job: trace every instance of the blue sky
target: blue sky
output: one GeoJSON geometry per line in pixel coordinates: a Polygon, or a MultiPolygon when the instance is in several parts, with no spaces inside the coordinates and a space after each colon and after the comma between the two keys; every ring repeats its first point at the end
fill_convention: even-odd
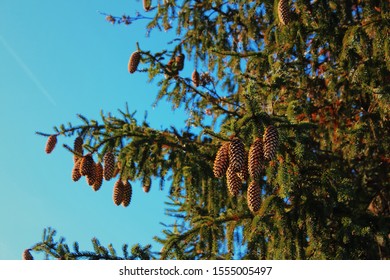
{"type": "MultiPolygon", "coordinates": [[[[90,118],[99,119],[100,110],[115,114],[118,108],[123,109],[127,101],[130,111],[138,110],[137,118],[142,119],[146,109],[148,112],[148,119],[152,127],[163,128],[173,125],[183,128],[185,115],[180,111],[172,112],[169,105],[160,102],[157,108],[151,108],[158,89],[154,84],[147,84],[147,73],[137,73],[130,75],[127,71],[127,62],[138,41],[143,49],[159,50],[165,48],[171,34],[155,31],[147,39],[145,27],[147,20],[141,20],[128,26],[109,24],[98,11],[120,16],[124,13],[134,15],[138,11],[143,13],[142,1],[75,0],[63,1],[37,0],[1,0],[0,5],[0,171],[1,180],[0,187],[0,259],[20,259],[24,249],[39,241],[44,228],[50,226],[58,230],[58,236],[66,237],[67,242],[79,241],[81,249],[91,249],[90,238],[97,237],[104,246],[111,242],[118,251],[123,243],[145,245],[153,242],[152,237],[162,230],[160,223],[169,221],[164,212],[167,191],[160,191],[156,183],[148,195],[143,192],[139,182],[133,182],[133,198],[130,206],[126,208],[115,206],[112,200],[113,181],[105,182],[99,192],[93,192],[83,178],[75,184],[70,177],[73,164],[72,155],[62,147],[63,142],[71,146],[74,139],[59,137],[56,150],[48,156],[44,151],[46,138],[35,135],[35,131],[51,133],[54,126],[71,121],[73,125],[79,123],[76,114],[80,113],[90,118]]],[[[153,249],[158,251],[159,247],[154,245],[153,249]]]]}

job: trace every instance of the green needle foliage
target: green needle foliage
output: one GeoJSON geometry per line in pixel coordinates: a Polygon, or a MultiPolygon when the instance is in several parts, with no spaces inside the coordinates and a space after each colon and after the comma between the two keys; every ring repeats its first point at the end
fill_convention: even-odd
{"type": "MultiPolygon", "coordinates": [[[[169,183],[168,212],[177,222],[168,226],[156,240],[163,245],[162,251],[153,255],[148,247],[135,247],[130,254],[124,246],[123,259],[233,259],[390,259],[390,201],[389,169],[390,47],[390,2],[377,0],[357,1],[299,0],[287,1],[290,8],[289,21],[284,25],[278,21],[278,0],[250,1],[155,0],[144,16],[130,17],[107,16],[108,22],[129,24],[136,19],[148,19],[147,32],[176,29],[176,39],[163,45],[160,52],[154,53],[136,46],[142,57],[134,75],[148,73],[149,79],[158,81],[159,90],[156,94],[156,105],[161,98],[172,103],[172,109],[183,108],[188,112],[187,128],[152,129],[145,120],[140,122],[126,108],[118,117],[101,113],[101,120],[90,120],[80,115],[81,125],[60,125],[52,134],[38,133],[44,136],[83,137],[85,149],[99,162],[108,151],[114,152],[119,165],[119,178],[132,181],[139,180],[150,186],[151,179],[159,179],[162,187],[169,183]],[[262,136],[269,124],[277,128],[279,143],[275,158],[263,163],[262,177],[256,179],[261,187],[261,207],[255,214],[248,209],[246,192],[251,179],[245,180],[240,194],[235,197],[229,195],[225,177],[218,179],[213,176],[213,162],[220,146],[234,137],[241,139],[247,152],[255,139],[262,136]],[[192,73],[194,66],[201,76],[199,86],[179,70],[183,67],[192,73]]],[[[111,246],[103,247],[94,239],[94,252],[80,252],[76,243],[73,251],[61,241],[53,242],[53,231],[47,231],[42,242],[32,247],[32,251],[42,251],[55,258],[76,259],[119,259],[111,246]]],[[[75,156],[80,156],[71,147],[66,146],[75,156]]]]}

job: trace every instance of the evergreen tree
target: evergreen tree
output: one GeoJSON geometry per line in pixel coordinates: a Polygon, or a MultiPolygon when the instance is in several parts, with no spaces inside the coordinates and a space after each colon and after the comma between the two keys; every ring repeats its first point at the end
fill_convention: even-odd
{"type": "MultiPolygon", "coordinates": [[[[90,120],[80,114],[81,124],[57,127],[54,133],[38,133],[49,138],[47,152],[52,151],[58,137],[73,137],[78,139],[73,146],[64,145],[75,158],[74,181],[85,175],[92,186],[103,174],[106,180],[116,181],[113,198],[118,205],[124,201],[125,186],[131,181],[142,180],[145,192],[149,190],[152,180],[160,180],[162,186],[169,185],[169,212],[176,220],[175,225],[166,228],[156,240],[164,246],[161,252],[153,255],[149,247],[135,246],[130,255],[124,245],[122,257],[118,257],[110,244],[107,249],[93,239],[95,252],[80,252],[76,243],[71,251],[62,239],[54,241],[54,230],[45,231],[42,241],[31,247],[31,251],[43,251],[51,257],[66,259],[151,259],[390,259],[390,195],[389,176],[390,10],[388,1],[372,0],[264,0],[260,1],[186,0],[142,1],[149,20],[147,31],[176,28],[177,39],[167,44],[157,53],[142,49],[142,42],[135,47],[129,62],[129,72],[133,75],[148,73],[150,80],[157,80],[159,88],[156,100],[166,99],[176,108],[182,107],[188,112],[187,127],[161,130],[151,128],[146,121],[138,122],[129,110],[119,110],[121,117],[102,113],[101,121],[90,120]],[[103,162],[103,170],[96,175],[96,162],[103,162]],[[190,69],[192,76],[183,75],[182,68],[190,69]]],[[[140,17],[106,15],[108,22],[128,24],[140,17]]]]}

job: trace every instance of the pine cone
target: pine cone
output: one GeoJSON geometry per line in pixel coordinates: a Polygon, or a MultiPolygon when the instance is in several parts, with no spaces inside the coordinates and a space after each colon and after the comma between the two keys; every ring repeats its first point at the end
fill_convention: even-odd
{"type": "Polygon", "coordinates": [[[50,135],[48,138],[47,143],[46,141],[45,152],[48,154],[50,154],[54,149],[56,145],[57,141],[57,135],[50,135]]]}
{"type": "Polygon", "coordinates": [[[266,129],[263,136],[264,148],[264,158],[267,160],[272,160],[276,154],[276,152],[279,142],[279,138],[277,129],[273,125],[269,125],[266,129]]]}
{"type": "Polygon", "coordinates": [[[136,52],[133,52],[129,60],[128,65],[128,70],[130,73],[134,73],[137,69],[140,62],[141,57],[141,53],[138,51],[134,51],[136,52]]]}
{"type": "Polygon", "coordinates": [[[195,69],[192,74],[192,81],[194,86],[197,87],[200,85],[200,76],[196,69],[195,69]]]}
{"type": "Polygon", "coordinates": [[[229,165],[229,148],[230,142],[225,142],[219,149],[216,155],[215,162],[214,160],[213,172],[215,177],[217,178],[221,178],[226,172],[229,165]]]}
{"type": "Polygon", "coordinates": [[[289,0],[280,0],[278,4],[278,14],[279,20],[282,25],[287,25],[291,20],[291,16],[290,7],[288,1],[289,0]]]}
{"type": "Polygon", "coordinates": [[[175,59],[172,59],[167,63],[165,71],[166,72],[165,77],[167,78],[172,77],[176,77],[178,75],[178,71],[175,59]]]}
{"type": "Polygon", "coordinates": [[[243,142],[238,138],[236,137],[231,140],[229,147],[229,167],[230,167],[236,172],[242,171],[241,170],[245,161],[245,150],[243,142]]]}
{"type": "Polygon", "coordinates": [[[34,259],[30,252],[30,249],[26,249],[26,251],[25,249],[22,255],[23,260],[34,260],[34,259]]]}
{"type": "Polygon", "coordinates": [[[92,187],[94,191],[98,191],[100,188],[102,184],[103,180],[103,167],[101,163],[99,161],[95,166],[95,180],[92,186],[92,187]]]}
{"type": "Polygon", "coordinates": [[[86,154],[88,155],[83,156],[82,160],[81,158],[80,169],[80,173],[82,176],[86,176],[92,174],[93,174],[95,164],[91,153],[86,154]]]}
{"type": "Polygon", "coordinates": [[[124,183],[123,188],[123,193],[122,206],[126,207],[130,204],[132,196],[132,187],[129,181],[127,179],[124,183]]]}
{"type": "Polygon", "coordinates": [[[255,139],[255,140],[252,144],[249,151],[249,162],[248,166],[249,172],[250,177],[255,180],[259,178],[261,174],[261,171],[263,167],[264,156],[263,145],[263,139],[259,137],[255,139]]]}
{"type": "Polygon", "coordinates": [[[237,196],[241,190],[242,184],[241,180],[237,174],[237,173],[230,165],[226,173],[228,190],[231,196],[237,196]]]}
{"type": "Polygon", "coordinates": [[[72,180],[75,182],[79,180],[82,176],[80,172],[80,164],[82,159],[80,158],[78,158],[74,164],[74,166],[72,170],[72,180]]]}
{"type": "Polygon", "coordinates": [[[108,181],[109,180],[114,177],[114,172],[116,167],[115,164],[115,157],[113,153],[112,152],[108,152],[104,155],[103,160],[103,166],[104,164],[103,175],[104,179],[108,181]]]}
{"type": "Polygon", "coordinates": [[[247,201],[249,209],[254,213],[258,211],[260,209],[261,203],[261,188],[259,184],[257,182],[253,181],[252,181],[249,186],[247,192],[247,201]]]}
{"type": "MultiPolygon", "coordinates": [[[[79,153],[77,154],[83,155],[83,140],[79,135],[74,141],[74,147],[73,145],[74,149],[73,147],[74,152],[79,153]]],[[[76,162],[79,157],[76,155],[74,155],[74,162],[76,162]]]]}
{"type": "Polygon", "coordinates": [[[143,7],[146,12],[150,10],[151,8],[151,0],[143,0],[143,7]]]}
{"type": "Polygon", "coordinates": [[[185,55],[183,54],[178,54],[180,55],[176,56],[175,60],[176,62],[176,66],[178,71],[182,71],[184,69],[184,65],[185,55]]]}
{"type": "Polygon", "coordinates": [[[249,176],[248,167],[248,154],[249,153],[245,152],[245,160],[243,165],[241,171],[237,173],[237,174],[242,181],[246,181],[247,180],[249,176]]]}
{"type": "Polygon", "coordinates": [[[113,190],[113,200],[115,205],[119,206],[122,202],[123,201],[124,185],[121,179],[118,179],[115,184],[113,190]]]}

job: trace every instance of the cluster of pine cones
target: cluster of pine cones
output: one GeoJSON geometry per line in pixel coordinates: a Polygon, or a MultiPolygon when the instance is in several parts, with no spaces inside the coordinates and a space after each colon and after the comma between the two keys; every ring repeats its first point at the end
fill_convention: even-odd
{"type": "MultiPolygon", "coordinates": [[[[171,59],[166,66],[165,71],[166,72],[165,77],[176,77],[184,68],[185,55],[181,53],[176,56],[176,57],[171,59]]],[[[205,86],[210,83],[214,81],[211,75],[207,72],[201,74],[195,69],[193,72],[191,77],[193,85],[196,87],[201,86],[199,85],[205,86]]],[[[137,71],[141,58],[141,52],[137,50],[132,53],[129,59],[128,64],[128,70],[131,74],[137,71]]]]}
{"type": "Polygon", "coordinates": [[[221,178],[226,174],[228,190],[232,196],[237,196],[242,188],[242,181],[246,181],[250,177],[251,181],[248,187],[247,196],[248,206],[252,212],[256,212],[260,209],[261,201],[261,187],[258,182],[265,165],[263,164],[267,160],[272,160],[275,156],[279,140],[278,131],[272,124],[265,129],[263,137],[257,137],[252,144],[249,150],[249,153],[245,151],[245,146],[241,139],[235,137],[230,141],[223,144],[218,151],[214,162],[213,171],[215,178],[221,178]]]}
{"type": "MultiPolygon", "coordinates": [[[[120,166],[119,161],[116,165],[115,157],[113,153],[109,151],[103,156],[103,164],[100,162],[95,163],[92,154],[90,153],[83,155],[83,139],[79,136],[74,140],[74,144],[73,148],[74,154],[73,158],[74,164],[72,171],[72,180],[76,182],[84,175],[86,178],[87,184],[91,186],[94,191],[98,191],[100,188],[104,179],[108,181],[117,176],[120,170],[120,166]]],[[[116,206],[121,205],[125,207],[129,206],[132,196],[132,187],[129,180],[123,180],[119,178],[114,185],[113,194],[113,200],[116,206]]],[[[46,153],[51,153],[55,148],[57,141],[57,135],[50,135],[48,138],[45,149],[46,153]]]]}
{"type": "MultiPolygon", "coordinates": [[[[166,76],[176,77],[179,71],[183,70],[185,57],[184,54],[180,54],[169,61],[166,67],[166,76]]],[[[278,15],[279,21],[281,25],[288,25],[291,21],[291,12],[289,2],[289,0],[279,0],[278,5],[278,15]]],[[[128,64],[128,71],[133,74],[137,69],[140,62],[141,57],[141,53],[137,50],[131,54],[128,64]]],[[[197,87],[201,84],[205,85],[211,81],[208,80],[209,74],[204,77],[200,77],[199,73],[195,69],[192,75],[192,81],[195,87],[197,87]]],[[[145,11],[151,11],[151,0],[143,0],[143,6],[145,11]]],[[[115,20],[112,16],[108,16],[107,19],[108,21],[115,22],[115,20]]]]}

